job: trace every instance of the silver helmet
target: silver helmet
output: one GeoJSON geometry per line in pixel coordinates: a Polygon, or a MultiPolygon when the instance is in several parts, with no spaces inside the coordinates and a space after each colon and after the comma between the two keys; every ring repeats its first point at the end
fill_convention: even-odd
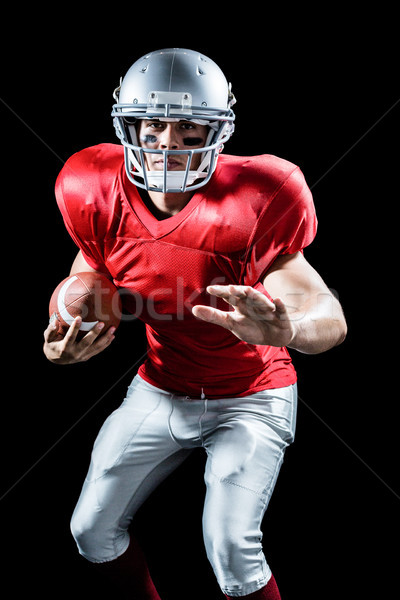
{"type": "Polygon", "coordinates": [[[128,177],[136,186],[149,190],[163,192],[184,192],[187,188],[194,190],[206,184],[215,170],[218,156],[226,142],[233,133],[235,116],[232,109],[235,99],[223,73],[215,62],[199,52],[178,48],[168,48],[146,54],[132,65],[113,94],[116,101],[111,113],[117,135],[124,147],[126,172],[128,177]],[[193,121],[209,127],[209,132],[204,147],[192,149],[166,150],[144,148],[139,145],[137,135],[137,119],[157,119],[193,121]],[[146,153],[163,154],[163,171],[150,171],[146,169],[145,157],[146,153]],[[186,169],[180,171],[167,170],[169,155],[187,155],[186,169]],[[200,165],[195,170],[190,170],[192,159],[195,153],[201,153],[200,165]]]}

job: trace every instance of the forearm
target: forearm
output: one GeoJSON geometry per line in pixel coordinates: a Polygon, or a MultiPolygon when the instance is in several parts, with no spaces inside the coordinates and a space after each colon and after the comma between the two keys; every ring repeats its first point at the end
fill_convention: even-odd
{"type": "Polygon", "coordinates": [[[307,354],[315,354],[324,352],[344,341],[347,331],[347,325],[340,305],[336,298],[332,295],[328,294],[320,294],[300,309],[294,310],[289,316],[294,329],[293,337],[288,347],[307,354]]]}

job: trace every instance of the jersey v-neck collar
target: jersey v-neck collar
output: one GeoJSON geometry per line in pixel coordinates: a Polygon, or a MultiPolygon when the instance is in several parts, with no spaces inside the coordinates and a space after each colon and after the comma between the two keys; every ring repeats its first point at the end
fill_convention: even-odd
{"type": "Polygon", "coordinates": [[[121,179],[121,188],[124,200],[130,209],[136,216],[152,237],[156,239],[169,234],[181,224],[199,204],[205,196],[197,190],[187,204],[176,214],[165,219],[159,220],[155,217],[146,205],[141,196],[137,187],[127,179],[124,168],[121,179]]]}

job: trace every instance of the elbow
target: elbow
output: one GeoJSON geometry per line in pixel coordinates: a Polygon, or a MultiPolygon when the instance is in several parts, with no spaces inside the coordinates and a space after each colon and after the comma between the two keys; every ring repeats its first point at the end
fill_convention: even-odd
{"type": "Polygon", "coordinates": [[[335,345],[336,346],[338,346],[344,342],[347,336],[348,329],[347,326],[345,319],[342,319],[340,323],[338,328],[337,339],[335,345]]]}
{"type": "Polygon", "coordinates": [[[347,336],[348,329],[346,319],[343,310],[338,301],[336,301],[336,305],[334,310],[330,318],[330,328],[332,335],[332,342],[330,346],[332,348],[341,345],[345,340],[347,336]]]}
{"type": "Polygon", "coordinates": [[[326,346],[323,346],[320,352],[324,352],[340,345],[345,341],[347,334],[347,325],[345,319],[340,319],[339,321],[335,321],[335,327],[332,327],[330,336],[328,336],[326,346]]]}
{"type": "Polygon", "coordinates": [[[324,353],[340,345],[345,341],[347,334],[347,325],[344,319],[336,320],[325,323],[317,336],[296,349],[307,354],[319,354],[324,353]]]}

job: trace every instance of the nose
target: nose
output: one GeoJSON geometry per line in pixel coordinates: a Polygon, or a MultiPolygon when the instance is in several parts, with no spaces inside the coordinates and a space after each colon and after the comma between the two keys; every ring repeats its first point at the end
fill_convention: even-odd
{"type": "Polygon", "coordinates": [[[174,150],[179,148],[179,139],[174,127],[173,128],[174,123],[168,123],[164,129],[159,137],[159,143],[161,149],[170,150],[174,150]]]}

